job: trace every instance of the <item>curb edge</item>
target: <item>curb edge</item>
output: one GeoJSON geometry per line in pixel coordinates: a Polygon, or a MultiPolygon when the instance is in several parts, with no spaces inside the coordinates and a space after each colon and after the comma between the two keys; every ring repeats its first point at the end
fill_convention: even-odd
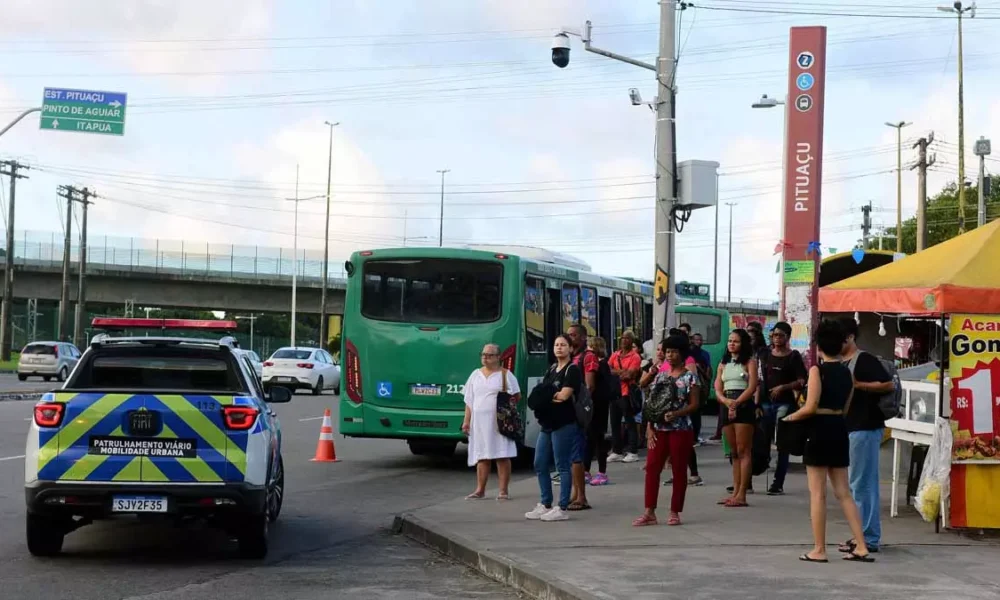
{"type": "Polygon", "coordinates": [[[439,524],[423,520],[409,513],[396,515],[391,529],[394,534],[403,535],[470,567],[487,577],[539,600],[600,600],[600,597],[556,578],[547,576],[534,569],[509,558],[493,553],[478,543],[451,532],[439,524]]]}

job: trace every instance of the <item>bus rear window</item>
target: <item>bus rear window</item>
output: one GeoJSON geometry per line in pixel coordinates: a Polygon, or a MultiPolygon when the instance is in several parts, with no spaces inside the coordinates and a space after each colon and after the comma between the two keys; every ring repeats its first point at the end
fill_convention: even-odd
{"type": "Polygon", "coordinates": [[[700,333],[703,337],[703,343],[706,345],[714,345],[722,342],[722,314],[686,313],[679,313],[678,320],[689,324],[692,329],[692,333],[700,333]]]}
{"type": "Polygon", "coordinates": [[[500,316],[502,264],[484,261],[449,259],[399,259],[364,262],[361,307],[362,316],[375,320],[420,323],[484,323],[498,320],[500,316]]]}

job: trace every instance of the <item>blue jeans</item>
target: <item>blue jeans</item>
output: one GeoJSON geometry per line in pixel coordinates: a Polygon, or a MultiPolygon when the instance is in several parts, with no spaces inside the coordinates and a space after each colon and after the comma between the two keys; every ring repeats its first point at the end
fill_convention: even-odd
{"type": "Polygon", "coordinates": [[[879,469],[879,459],[881,442],[883,437],[883,429],[850,432],[850,453],[849,482],[853,497],[859,508],[862,528],[867,546],[871,549],[879,549],[881,535],[879,469]]]}
{"type": "MultiPolygon", "coordinates": [[[[792,406],[786,404],[762,403],[763,423],[769,441],[773,443],[775,439],[776,425],[779,420],[790,414],[792,406]]],[[[773,487],[782,489],[789,466],[790,460],[789,453],[778,451],[777,463],[774,474],[773,487]]]]}
{"type": "Polygon", "coordinates": [[[560,475],[560,492],[559,507],[564,510],[568,509],[572,489],[571,464],[574,451],[579,435],[579,427],[574,423],[550,432],[541,431],[538,436],[535,448],[534,466],[538,480],[540,492],[540,503],[551,508],[553,500],[552,482],[550,472],[550,465],[554,462],[557,470],[560,475]]]}

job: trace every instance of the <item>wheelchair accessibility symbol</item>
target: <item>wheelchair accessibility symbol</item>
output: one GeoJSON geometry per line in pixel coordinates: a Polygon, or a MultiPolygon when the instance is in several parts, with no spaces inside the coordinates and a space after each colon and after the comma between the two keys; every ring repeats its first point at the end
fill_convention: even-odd
{"type": "Polygon", "coordinates": [[[392,393],[392,382],[377,382],[377,396],[380,398],[386,398],[391,397],[392,393]]]}

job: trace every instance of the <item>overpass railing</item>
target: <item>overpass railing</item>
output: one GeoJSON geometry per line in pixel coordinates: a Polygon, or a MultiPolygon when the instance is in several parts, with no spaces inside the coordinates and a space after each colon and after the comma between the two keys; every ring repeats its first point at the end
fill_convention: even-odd
{"type": "MultiPolygon", "coordinates": [[[[225,244],[99,235],[91,235],[88,239],[87,257],[88,269],[140,270],[167,273],[216,275],[222,277],[245,277],[290,279],[295,269],[299,278],[320,280],[322,276],[322,250],[300,249],[295,253],[289,248],[225,244]]],[[[61,267],[64,249],[64,236],[55,232],[23,231],[15,234],[14,264],[41,264],[56,267],[61,267]]],[[[346,279],[342,260],[331,256],[329,263],[328,277],[334,281],[346,279]]],[[[76,265],[79,255],[79,246],[75,238],[71,245],[71,262],[76,265]]]]}

